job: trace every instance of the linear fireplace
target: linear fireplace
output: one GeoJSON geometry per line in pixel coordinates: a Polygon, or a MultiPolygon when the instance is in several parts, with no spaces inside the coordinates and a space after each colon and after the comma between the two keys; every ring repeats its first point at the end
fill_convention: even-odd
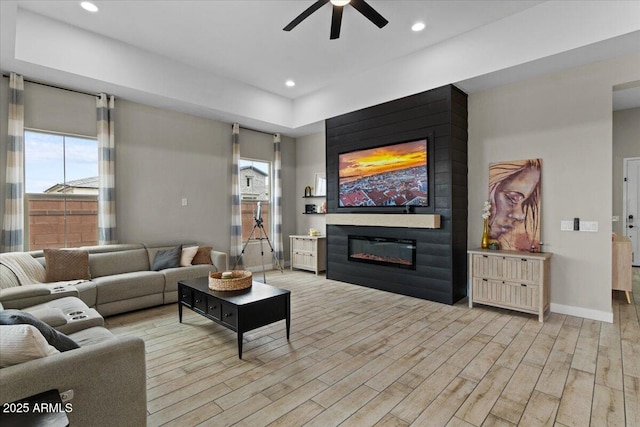
{"type": "Polygon", "coordinates": [[[369,263],[413,270],[416,270],[416,240],[408,239],[402,239],[349,235],[348,238],[348,257],[349,261],[369,263]]]}

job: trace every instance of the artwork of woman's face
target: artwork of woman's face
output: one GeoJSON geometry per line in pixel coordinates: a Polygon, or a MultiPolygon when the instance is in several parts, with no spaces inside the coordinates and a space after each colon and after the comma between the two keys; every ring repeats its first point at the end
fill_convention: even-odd
{"type": "Polygon", "coordinates": [[[531,195],[535,190],[540,180],[540,170],[532,167],[528,167],[504,179],[496,188],[494,196],[493,216],[493,220],[491,224],[490,236],[495,239],[506,233],[510,232],[514,227],[525,220],[525,212],[523,208],[523,204],[531,195]]]}

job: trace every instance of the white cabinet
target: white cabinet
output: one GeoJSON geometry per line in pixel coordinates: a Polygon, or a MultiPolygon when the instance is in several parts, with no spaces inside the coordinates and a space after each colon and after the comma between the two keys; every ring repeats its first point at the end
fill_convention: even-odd
{"type": "Polygon", "coordinates": [[[312,271],[317,274],[322,271],[326,271],[326,236],[290,235],[291,269],[300,269],[312,271]]]}
{"type": "Polygon", "coordinates": [[[516,251],[494,251],[478,249],[469,251],[469,308],[475,303],[494,306],[530,313],[537,314],[540,322],[544,321],[544,313],[549,309],[550,301],[549,274],[551,253],[532,253],[516,251]]]}

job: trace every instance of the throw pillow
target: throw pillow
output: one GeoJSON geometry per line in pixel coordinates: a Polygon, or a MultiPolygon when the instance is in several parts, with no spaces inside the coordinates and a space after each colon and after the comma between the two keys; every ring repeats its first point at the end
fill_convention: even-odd
{"type": "Polygon", "coordinates": [[[195,246],[191,247],[183,248],[182,251],[180,262],[180,267],[184,267],[192,265],[192,261],[197,252],[198,248],[198,246],[195,246]]]}
{"type": "Polygon", "coordinates": [[[79,348],[79,345],[70,338],[41,321],[31,314],[18,310],[4,310],[0,312],[0,325],[32,325],[39,331],[48,343],[56,349],[61,352],[79,348]]]}
{"type": "Polygon", "coordinates": [[[196,253],[191,263],[192,265],[207,264],[212,264],[211,253],[212,247],[208,246],[199,246],[196,253]]]}
{"type": "Polygon", "coordinates": [[[152,270],[157,271],[169,268],[175,268],[180,266],[180,262],[182,250],[182,245],[179,245],[174,248],[168,250],[158,251],[155,256],[153,265],[152,270]]]}
{"type": "Polygon", "coordinates": [[[43,357],[60,352],[48,344],[40,332],[33,325],[0,325],[0,367],[7,367],[43,357]]]}
{"type": "Polygon", "coordinates": [[[88,251],[80,250],[72,250],[44,249],[44,253],[46,264],[46,282],[53,282],[75,280],[90,280],[91,278],[89,267],[89,256],[88,251]]]}

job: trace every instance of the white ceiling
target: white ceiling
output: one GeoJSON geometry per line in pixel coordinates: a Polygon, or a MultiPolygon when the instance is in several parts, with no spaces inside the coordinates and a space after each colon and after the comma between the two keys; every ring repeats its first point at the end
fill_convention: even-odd
{"type": "Polygon", "coordinates": [[[528,8],[542,1],[382,1],[370,0],[370,4],[391,22],[381,31],[352,7],[345,7],[341,37],[337,40],[328,40],[332,8],[328,3],[313,14],[291,32],[286,32],[281,29],[316,0],[266,1],[231,1],[95,1],[101,10],[94,14],[86,12],[74,1],[18,1],[22,8],[184,63],[213,74],[247,83],[267,91],[291,98],[310,93],[330,84],[345,74],[356,74],[372,66],[395,59],[528,8]],[[418,20],[429,24],[426,30],[418,34],[411,31],[410,27],[418,20]],[[284,83],[290,77],[299,84],[291,90],[284,83]]]}
{"type": "Polygon", "coordinates": [[[251,127],[297,136],[319,130],[324,118],[453,82],[469,93],[540,74],[640,50],[640,21],[629,18],[639,11],[638,2],[556,1],[367,1],[390,22],[380,30],[350,6],[345,7],[340,39],[329,40],[331,6],[325,5],[289,33],[281,30],[314,0],[267,1],[94,1],[101,11],[92,15],[79,7],[79,1],[1,1],[1,55],[2,70],[19,72],[30,78],[90,91],[107,91],[119,97],[227,121],[237,121],[251,127]],[[428,25],[421,33],[412,33],[410,25],[419,20],[428,25]],[[294,79],[298,85],[287,89],[285,79],[294,79]]]}

